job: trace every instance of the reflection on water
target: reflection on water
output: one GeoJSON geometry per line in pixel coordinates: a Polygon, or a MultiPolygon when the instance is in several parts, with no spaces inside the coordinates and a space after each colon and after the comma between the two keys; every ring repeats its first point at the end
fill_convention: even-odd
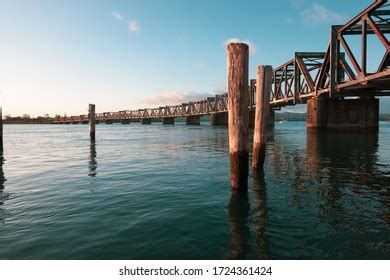
{"type": "Polygon", "coordinates": [[[97,174],[97,166],[96,155],[97,157],[96,149],[96,145],[95,140],[91,140],[90,143],[89,163],[89,171],[88,176],[93,177],[95,177],[97,174]]]}
{"type": "Polygon", "coordinates": [[[390,258],[390,241],[388,237],[390,233],[390,177],[387,169],[388,165],[379,164],[379,142],[377,133],[307,133],[305,142],[293,142],[303,138],[286,133],[276,133],[275,138],[268,142],[266,174],[270,184],[266,181],[264,172],[252,172],[252,198],[244,193],[232,193],[228,209],[231,237],[229,249],[229,257],[238,259],[249,258],[326,259],[331,258],[390,258]],[[269,213],[268,208],[272,208],[271,219],[269,213]],[[255,237],[251,239],[252,229],[255,237]],[[253,228],[248,227],[252,222],[253,228]],[[270,196],[270,200],[265,199],[270,196]]]}
{"type": "Polygon", "coordinates": [[[230,228],[231,238],[229,246],[228,259],[245,259],[250,249],[248,244],[250,235],[250,230],[248,224],[248,220],[250,208],[248,193],[244,191],[232,191],[230,201],[228,206],[229,212],[229,222],[230,228]]]}
{"type": "Polygon", "coordinates": [[[366,201],[360,199],[364,196],[367,191],[378,195],[378,198],[382,197],[382,192],[389,189],[390,183],[390,177],[382,173],[378,168],[378,133],[355,133],[351,134],[335,133],[319,134],[311,133],[307,133],[307,169],[312,176],[323,181],[322,183],[328,186],[320,191],[325,202],[319,208],[327,214],[336,218],[345,216],[340,214],[350,211],[351,205],[342,200],[348,199],[354,203],[353,208],[365,208],[366,201]]]}
{"type": "Polygon", "coordinates": [[[7,198],[8,197],[6,193],[2,190],[4,190],[4,183],[6,180],[4,174],[3,168],[4,162],[3,152],[0,152],[0,222],[2,222],[4,221],[3,206],[4,202],[7,198]]]}
{"type": "Polygon", "coordinates": [[[264,259],[268,259],[267,248],[267,237],[266,233],[267,219],[266,196],[266,184],[264,171],[260,170],[252,170],[252,189],[251,193],[240,191],[233,191],[230,200],[228,207],[229,215],[229,222],[231,237],[229,245],[229,250],[228,259],[244,259],[249,258],[264,259]],[[250,232],[251,230],[250,223],[254,232],[255,239],[253,248],[251,248],[250,232]],[[252,193],[253,197],[253,206],[251,207],[249,197],[252,193]],[[251,255],[250,251],[256,251],[251,255]],[[252,221],[249,220],[253,214],[252,221]]]}
{"type": "Polygon", "coordinates": [[[281,125],[277,124],[267,143],[267,156],[263,172],[250,172],[248,192],[232,192],[229,186],[228,130],[204,125],[193,127],[177,124],[168,127],[155,124],[146,127],[139,124],[127,126],[99,126],[99,145],[89,141],[85,126],[28,126],[6,126],[6,141],[13,141],[8,147],[6,165],[1,157],[0,164],[0,259],[179,259],[381,259],[390,259],[390,125],[381,124],[379,134],[306,133],[305,123],[290,122],[281,125]],[[9,192],[13,199],[5,198],[9,192]]]}
{"type": "MultiPolygon", "coordinates": [[[[294,179],[295,192],[293,196],[301,198],[307,203],[307,196],[311,199],[309,203],[318,208],[319,214],[322,221],[319,226],[325,232],[319,232],[323,235],[327,233],[326,228],[329,232],[341,236],[333,245],[335,249],[341,251],[345,247],[350,247],[349,251],[338,254],[358,259],[360,255],[369,258],[390,254],[380,249],[376,253],[370,243],[365,239],[370,239],[371,243],[382,244],[384,235],[389,233],[388,224],[384,223],[385,212],[389,213],[385,202],[389,197],[387,193],[390,185],[390,177],[385,174],[378,164],[378,133],[331,133],[306,133],[306,157],[303,162],[299,159],[294,161],[295,174],[294,179]],[[313,204],[312,199],[317,199],[317,203],[313,204]],[[305,195],[299,194],[298,191],[303,191],[305,195]]],[[[324,257],[330,257],[330,253],[324,257]]]]}
{"type": "Polygon", "coordinates": [[[0,190],[1,192],[4,188],[4,183],[6,180],[4,174],[3,167],[5,159],[4,160],[3,154],[4,153],[0,152],[0,190]]]}
{"type": "Polygon", "coordinates": [[[263,171],[253,171],[253,189],[252,191],[254,199],[253,220],[253,226],[256,236],[255,242],[257,251],[257,257],[261,259],[267,259],[267,237],[265,233],[267,222],[266,194],[266,183],[263,171]]]}

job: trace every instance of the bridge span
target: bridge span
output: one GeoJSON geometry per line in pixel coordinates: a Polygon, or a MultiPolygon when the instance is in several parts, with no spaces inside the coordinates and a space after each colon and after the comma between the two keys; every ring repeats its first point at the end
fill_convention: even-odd
{"type": "MultiPolygon", "coordinates": [[[[390,25],[390,6],[387,0],[377,0],[345,24],[341,25],[332,25],[330,33],[330,41],[326,52],[296,52],[291,60],[273,69],[272,85],[270,101],[271,113],[283,107],[288,106],[307,103],[307,126],[312,129],[357,127],[362,128],[377,128],[379,119],[379,101],[378,96],[390,96],[390,47],[389,43],[390,25]],[[368,65],[372,66],[374,62],[369,59],[368,52],[369,43],[376,39],[383,48],[383,57],[375,67],[375,71],[368,71],[368,65]],[[360,36],[360,44],[351,46],[348,42],[348,38],[360,36]]],[[[227,125],[228,99],[228,94],[226,93],[198,101],[191,101],[177,105],[113,112],[95,113],[96,123],[107,123],[120,122],[126,125],[132,121],[139,121],[145,124],[150,124],[153,119],[161,119],[163,124],[173,124],[176,117],[185,117],[187,124],[200,124],[200,116],[211,115],[213,124],[227,125]]],[[[89,123],[89,114],[76,116],[56,116],[54,124],[89,123]]],[[[248,113],[254,117],[256,94],[256,80],[250,80],[249,90],[250,102],[248,113]]]]}

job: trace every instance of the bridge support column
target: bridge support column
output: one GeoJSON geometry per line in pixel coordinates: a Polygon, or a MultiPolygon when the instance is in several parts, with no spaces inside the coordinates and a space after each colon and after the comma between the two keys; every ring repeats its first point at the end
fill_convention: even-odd
{"type": "Polygon", "coordinates": [[[2,107],[0,104],[0,153],[2,154],[4,150],[3,147],[3,126],[2,111],[2,107]]]}
{"type": "Polygon", "coordinates": [[[227,60],[228,82],[228,111],[229,139],[230,167],[230,181],[232,189],[241,190],[246,190],[248,185],[249,161],[249,119],[248,108],[250,103],[248,91],[249,78],[248,77],[249,53],[249,48],[247,44],[239,43],[230,43],[227,47],[227,60]]]}
{"type": "Polygon", "coordinates": [[[327,99],[326,97],[320,97],[316,98],[308,99],[307,104],[307,130],[312,131],[317,131],[326,129],[327,99]]]}
{"type": "Polygon", "coordinates": [[[185,118],[186,124],[187,125],[200,125],[200,116],[188,116],[185,118]]]}
{"type": "Polygon", "coordinates": [[[253,156],[252,167],[256,169],[262,169],[264,164],[266,152],[267,132],[269,126],[270,108],[270,97],[273,71],[271,66],[259,66],[257,70],[256,104],[255,125],[253,145],[253,156]]]}
{"type": "Polygon", "coordinates": [[[162,118],[162,124],[165,125],[173,125],[175,122],[175,118],[171,117],[166,117],[168,118],[162,118]]]}
{"type": "Polygon", "coordinates": [[[130,120],[128,119],[124,120],[121,120],[121,124],[125,124],[123,125],[127,124],[130,124],[130,120]]]}
{"type": "Polygon", "coordinates": [[[307,127],[309,131],[328,130],[336,130],[343,131],[347,130],[362,131],[377,131],[379,127],[379,99],[375,98],[369,98],[361,97],[363,98],[351,99],[332,99],[326,98],[312,99],[308,100],[307,113],[307,127]]]}
{"type": "Polygon", "coordinates": [[[148,118],[143,118],[145,119],[141,119],[141,124],[151,124],[152,119],[148,118]]]}
{"type": "Polygon", "coordinates": [[[222,112],[220,113],[216,113],[211,115],[211,125],[216,126],[228,126],[228,112],[222,112]]]}
{"type": "Polygon", "coordinates": [[[105,124],[109,124],[109,125],[113,124],[113,120],[105,120],[105,124]]]}

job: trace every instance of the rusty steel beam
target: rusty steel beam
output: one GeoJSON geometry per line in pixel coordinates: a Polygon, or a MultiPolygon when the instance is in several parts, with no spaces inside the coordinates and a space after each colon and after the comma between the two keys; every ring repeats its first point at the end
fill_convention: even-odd
{"type": "Polygon", "coordinates": [[[357,15],[344,25],[343,26],[343,27],[338,30],[339,34],[340,34],[352,27],[362,19],[362,17],[377,9],[382,6],[388,1],[386,0],[377,0],[367,8],[357,15]]]}

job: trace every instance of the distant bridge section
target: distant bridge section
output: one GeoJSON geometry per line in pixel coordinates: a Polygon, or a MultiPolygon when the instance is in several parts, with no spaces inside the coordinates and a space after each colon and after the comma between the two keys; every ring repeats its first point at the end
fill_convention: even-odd
{"type": "MultiPolygon", "coordinates": [[[[330,41],[326,52],[296,52],[293,59],[274,69],[270,105],[275,111],[282,107],[302,103],[308,103],[308,126],[315,127],[329,126],[329,120],[348,122],[350,117],[355,115],[363,109],[369,107],[362,118],[371,123],[376,123],[379,112],[379,102],[371,100],[367,102],[343,101],[344,97],[374,98],[378,96],[390,96],[390,47],[389,43],[390,25],[390,8],[388,0],[377,0],[371,5],[344,25],[335,25],[331,27],[330,41]],[[382,47],[383,57],[373,72],[369,72],[367,66],[373,64],[367,55],[369,39],[378,41],[382,47]],[[351,46],[348,42],[350,36],[360,36],[360,44],[351,46]],[[342,112],[342,116],[332,116],[332,111],[342,112]]],[[[228,114],[227,93],[199,101],[192,101],[178,105],[114,112],[96,113],[96,121],[110,123],[117,121],[127,123],[133,120],[139,120],[144,123],[150,123],[151,119],[171,119],[183,116],[188,120],[188,124],[198,124],[200,116],[210,115],[217,119],[220,114],[228,114]]],[[[78,116],[57,116],[54,122],[58,124],[71,123],[88,123],[90,117],[86,114],[78,116]]],[[[247,113],[254,111],[255,103],[256,80],[251,80],[248,94],[250,94],[250,106],[247,113]]],[[[358,126],[363,123],[358,121],[358,126]]],[[[173,123],[169,121],[165,123],[173,123]]]]}

